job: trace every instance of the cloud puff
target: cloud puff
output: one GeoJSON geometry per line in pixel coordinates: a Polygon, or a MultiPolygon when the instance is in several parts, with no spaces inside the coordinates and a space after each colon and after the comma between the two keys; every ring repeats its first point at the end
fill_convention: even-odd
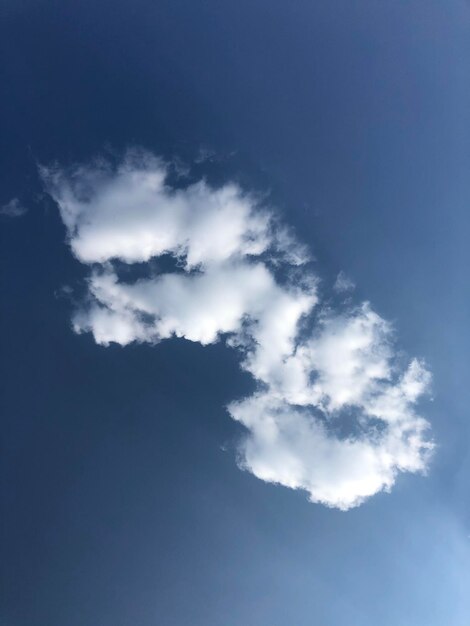
{"type": "Polygon", "coordinates": [[[7,203],[0,207],[0,215],[13,218],[20,217],[26,214],[27,210],[20,202],[18,198],[13,198],[7,203]]]}
{"type": "Polygon", "coordinates": [[[205,345],[220,341],[240,352],[241,367],[252,375],[258,386],[255,395],[228,405],[229,414],[247,429],[239,450],[239,465],[263,480],[307,491],[312,501],[347,510],[377,492],[390,489],[400,471],[424,472],[433,446],[427,437],[428,423],[416,413],[415,404],[429,386],[430,376],[422,363],[415,359],[400,370],[393,344],[391,326],[366,303],[339,313],[327,309],[319,302],[317,278],[312,272],[306,251],[270,210],[260,207],[256,197],[231,183],[215,188],[202,181],[178,189],[168,185],[167,165],[151,154],[133,152],[114,168],[102,162],[67,170],[59,167],[43,168],[42,176],[48,190],[58,204],[74,256],[90,268],[87,300],[74,314],[73,325],[76,332],[91,332],[98,344],[142,342],[156,343],[176,336],[205,345]],[[170,271],[157,270],[153,259],[172,260],[170,271]],[[122,271],[122,267],[147,269],[145,277],[122,271]]]}
{"type": "Polygon", "coordinates": [[[114,176],[103,162],[92,168],[78,168],[67,177],[58,169],[42,169],[51,193],[59,205],[62,218],[68,230],[72,249],[79,260],[85,263],[104,263],[111,259],[118,259],[126,263],[144,262],[163,254],[172,254],[183,262],[187,270],[197,266],[224,262],[231,259],[260,255],[272,247],[299,263],[303,261],[305,252],[296,247],[285,229],[274,227],[273,215],[265,211],[256,210],[256,201],[232,183],[213,190],[203,180],[180,190],[169,188],[166,184],[167,171],[165,165],[155,157],[134,152],[121,164],[114,176]]]}

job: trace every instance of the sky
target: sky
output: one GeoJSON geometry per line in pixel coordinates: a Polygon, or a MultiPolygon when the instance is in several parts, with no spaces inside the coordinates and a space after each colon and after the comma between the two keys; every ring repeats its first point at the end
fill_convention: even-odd
{"type": "Polygon", "coordinates": [[[470,231],[470,5],[464,1],[294,1],[58,1],[2,0],[1,43],[2,85],[0,200],[1,626],[397,626],[468,626],[470,612],[470,422],[469,239],[470,231]]]}

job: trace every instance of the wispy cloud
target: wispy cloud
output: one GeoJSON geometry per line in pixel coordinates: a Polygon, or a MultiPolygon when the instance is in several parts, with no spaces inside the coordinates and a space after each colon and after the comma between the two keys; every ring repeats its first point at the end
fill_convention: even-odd
{"type": "Polygon", "coordinates": [[[8,217],[13,218],[21,217],[27,213],[27,209],[21,203],[18,198],[14,198],[0,207],[0,215],[8,217]]]}
{"type": "Polygon", "coordinates": [[[337,276],[333,287],[334,291],[341,294],[342,293],[352,292],[355,288],[354,282],[348,277],[344,271],[340,271],[337,276]]]}
{"type": "MultiPolygon", "coordinates": [[[[71,249],[78,260],[90,266],[88,299],[73,317],[75,332],[91,332],[98,344],[142,342],[156,343],[175,336],[206,345],[220,340],[239,352],[241,367],[252,375],[258,385],[255,395],[229,404],[228,413],[247,429],[239,450],[239,465],[263,480],[307,491],[311,501],[346,510],[381,490],[390,490],[399,472],[424,472],[433,446],[427,437],[428,422],[416,413],[415,404],[429,386],[430,376],[422,362],[414,358],[401,370],[393,346],[391,326],[366,303],[334,312],[319,301],[317,276],[312,271],[306,250],[270,210],[260,207],[257,198],[230,183],[215,189],[203,181],[176,190],[167,184],[167,165],[151,154],[131,152],[116,168],[96,163],[69,169],[51,167],[41,170],[45,184],[58,205],[67,230],[71,249]],[[149,263],[146,277],[125,281],[119,269],[121,264],[149,263]],[[173,259],[173,271],[157,272],[148,261],[161,257],[173,259]]],[[[343,278],[335,290],[350,291],[343,278]]]]}

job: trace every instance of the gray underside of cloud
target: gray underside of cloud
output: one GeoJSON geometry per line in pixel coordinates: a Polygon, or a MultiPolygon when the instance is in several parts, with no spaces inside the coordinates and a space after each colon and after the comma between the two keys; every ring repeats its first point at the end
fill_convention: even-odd
{"type": "MultiPolygon", "coordinates": [[[[239,448],[238,464],[262,480],[306,491],[311,501],[346,510],[363,502],[369,496],[392,487],[399,472],[425,472],[433,446],[427,437],[428,422],[416,413],[416,403],[429,386],[430,376],[421,361],[414,359],[400,369],[393,344],[391,326],[366,303],[333,312],[319,301],[318,278],[312,271],[307,252],[270,210],[260,207],[257,199],[231,182],[215,189],[203,181],[176,190],[167,184],[167,165],[150,153],[129,153],[115,169],[101,162],[64,170],[57,166],[41,169],[45,185],[59,206],[72,252],[79,261],[90,266],[87,298],[73,316],[75,332],[91,332],[98,344],[142,342],[154,343],[177,336],[206,345],[222,340],[240,354],[240,365],[258,383],[255,395],[229,404],[228,413],[247,429],[239,448]],[[123,280],[118,269],[122,265],[147,264],[149,270],[145,278],[123,280]],[[173,270],[159,273],[151,262],[159,258],[173,258],[173,270]],[[344,432],[344,423],[352,425],[344,432]]],[[[351,291],[353,283],[342,274],[334,290],[351,291]]]]}

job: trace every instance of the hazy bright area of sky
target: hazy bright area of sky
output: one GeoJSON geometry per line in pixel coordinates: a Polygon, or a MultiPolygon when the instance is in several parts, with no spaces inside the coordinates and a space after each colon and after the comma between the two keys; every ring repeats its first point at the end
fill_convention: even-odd
{"type": "Polygon", "coordinates": [[[22,1],[4,0],[1,10],[2,83],[8,87],[2,100],[0,229],[1,243],[1,569],[0,623],[4,626],[397,626],[467,626],[470,613],[469,386],[470,82],[470,6],[465,0],[297,2],[264,1],[22,1]],[[422,357],[433,374],[432,397],[419,410],[430,423],[436,447],[427,475],[400,473],[390,493],[380,493],[348,512],[309,502],[305,493],[266,483],[235,465],[236,445],[242,430],[223,407],[252,393],[253,381],[239,369],[239,357],[220,343],[206,346],[176,338],[156,345],[98,346],[90,334],[74,334],[70,317],[83,298],[88,271],[71,253],[59,211],[38,176],[37,164],[89,162],[93,156],[119,154],[137,145],[177,164],[180,175],[188,163],[194,179],[204,176],[215,183],[233,182],[265,196],[313,253],[324,290],[334,289],[358,304],[367,299],[381,316],[394,324],[397,349],[407,358],[422,357]]]}

